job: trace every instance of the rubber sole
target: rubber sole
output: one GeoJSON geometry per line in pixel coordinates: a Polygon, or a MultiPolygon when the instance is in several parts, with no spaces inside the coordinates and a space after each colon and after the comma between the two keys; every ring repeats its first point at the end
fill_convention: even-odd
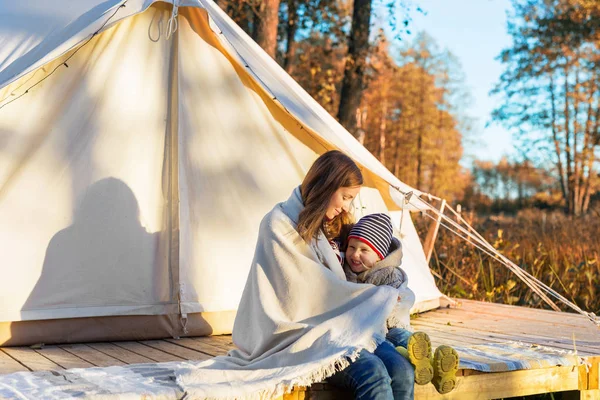
{"type": "Polygon", "coordinates": [[[424,385],[432,381],[434,375],[434,371],[432,363],[432,348],[429,336],[423,332],[416,332],[410,336],[407,345],[407,349],[408,359],[414,367],[415,377],[415,383],[419,385],[424,385]]]}
{"type": "Polygon", "coordinates": [[[435,351],[433,362],[433,377],[432,382],[437,391],[441,394],[445,394],[451,392],[456,386],[456,375],[459,365],[459,356],[455,349],[449,346],[441,345],[435,351]]]}

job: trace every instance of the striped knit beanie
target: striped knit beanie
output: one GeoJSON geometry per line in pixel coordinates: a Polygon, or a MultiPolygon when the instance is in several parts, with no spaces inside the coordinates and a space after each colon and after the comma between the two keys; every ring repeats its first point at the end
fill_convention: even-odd
{"type": "Polygon", "coordinates": [[[383,259],[388,255],[388,251],[391,244],[393,233],[393,229],[390,217],[386,214],[380,213],[370,214],[363,217],[353,226],[349,233],[348,240],[354,238],[363,242],[373,249],[378,256],[383,259]]]}

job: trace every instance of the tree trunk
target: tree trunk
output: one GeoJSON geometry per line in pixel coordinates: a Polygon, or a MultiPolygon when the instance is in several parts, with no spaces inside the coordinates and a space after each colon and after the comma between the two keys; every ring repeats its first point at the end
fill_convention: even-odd
{"type": "Polygon", "coordinates": [[[555,144],[555,151],[557,158],[557,167],[559,175],[559,181],[562,193],[564,199],[568,210],[568,203],[569,201],[566,188],[564,170],[561,156],[562,156],[561,152],[560,143],[558,138],[557,123],[557,116],[555,98],[555,92],[553,75],[550,75],[550,88],[549,86],[551,101],[551,117],[552,119],[551,124],[554,146],[555,144]]]}
{"type": "Polygon", "coordinates": [[[294,64],[293,60],[295,56],[296,46],[295,36],[297,31],[298,25],[298,21],[297,4],[296,0],[287,0],[287,5],[288,19],[287,23],[286,44],[286,51],[284,59],[284,69],[288,74],[292,74],[293,70],[294,64]]]}
{"type": "Polygon", "coordinates": [[[382,106],[380,123],[379,130],[380,131],[379,138],[379,159],[382,164],[385,165],[385,157],[386,141],[387,113],[387,99],[384,97],[382,106]]]}
{"type": "Polygon", "coordinates": [[[422,166],[423,162],[422,157],[423,138],[425,127],[425,114],[424,116],[425,108],[425,71],[422,67],[421,72],[421,79],[420,102],[420,117],[418,134],[417,141],[417,169],[416,188],[421,188],[422,180],[422,166]]]}
{"type": "Polygon", "coordinates": [[[590,180],[592,179],[592,167],[594,155],[593,152],[593,135],[594,101],[596,90],[597,89],[594,81],[591,86],[587,102],[587,117],[583,133],[584,135],[584,142],[581,154],[581,183],[578,188],[577,198],[581,205],[581,212],[585,213],[587,210],[587,203],[586,198],[589,197],[590,180]]]}
{"type": "Polygon", "coordinates": [[[573,89],[574,99],[573,121],[572,125],[573,139],[573,161],[574,165],[573,172],[573,192],[574,214],[578,216],[582,212],[581,207],[582,203],[581,194],[581,190],[583,174],[583,167],[582,165],[583,161],[579,149],[580,143],[579,145],[580,126],[579,122],[580,102],[580,72],[576,63],[575,78],[575,85],[573,89]]]}
{"type": "Polygon", "coordinates": [[[348,52],[342,85],[340,101],[338,112],[338,119],[345,128],[357,138],[358,133],[356,127],[356,110],[360,105],[362,94],[364,87],[363,79],[366,67],[366,60],[369,48],[369,40],[371,9],[372,7],[371,0],[355,0],[353,7],[353,16],[351,30],[348,45],[348,52]]]}
{"type": "Polygon", "coordinates": [[[257,43],[273,58],[275,57],[277,42],[277,30],[279,19],[279,10],[280,0],[261,0],[258,10],[260,14],[255,17],[255,26],[254,37],[257,43]]]}
{"type": "Polygon", "coordinates": [[[253,12],[251,12],[251,9],[247,3],[232,3],[232,0],[224,3],[221,7],[224,7],[225,11],[238,26],[247,33],[253,36],[254,31],[251,32],[252,19],[253,12]]]}
{"type": "Polygon", "coordinates": [[[566,163],[567,183],[568,205],[568,214],[575,215],[574,192],[573,156],[573,150],[571,144],[571,136],[570,105],[569,98],[570,90],[568,80],[570,74],[568,61],[564,68],[564,119],[565,149],[566,163]]]}
{"type": "MultiPolygon", "coordinates": [[[[592,179],[595,179],[595,174],[592,170],[593,164],[595,160],[595,151],[600,141],[600,107],[596,107],[594,128],[590,133],[590,145],[589,156],[587,160],[588,170],[588,175],[585,186],[583,196],[583,204],[582,208],[583,212],[587,212],[589,205],[591,194],[590,188],[592,179]]],[[[595,84],[594,88],[598,87],[595,84]]]]}
{"type": "Polygon", "coordinates": [[[394,163],[394,175],[399,178],[400,176],[400,167],[401,159],[402,151],[401,153],[402,143],[402,131],[406,131],[407,127],[404,119],[401,114],[400,120],[398,122],[398,131],[396,134],[396,141],[395,145],[396,151],[394,163]]]}

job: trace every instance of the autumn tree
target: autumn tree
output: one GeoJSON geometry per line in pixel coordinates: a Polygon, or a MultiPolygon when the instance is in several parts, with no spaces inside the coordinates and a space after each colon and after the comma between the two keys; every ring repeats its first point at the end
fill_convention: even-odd
{"type": "MultiPolygon", "coordinates": [[[[337,117],[340,122],[349,132],[358,138],[357,121],[358,111],[365,87],[364,79],[367,72],[367,61],[371,47],[370,36],[373,11],[373,0],[353,0],[353,6],[351,28],[348,37],[348,49],[340,96],[340,102],[337,117]]],[[[406,27],[410,21],[411,5],[408,1],[388,0],[380,4],[389,13],[384,17],[398,34],[404,30],[398,28],[396,15],[397,11],[405,15],[401,25],[406,27]]],[[[416,11],[422,11],[418,6],[416,11]]]]}
{"type": "Polygon", "coordinates": [[[280,44],[278,48],[277,60],[293,78],[329,112],[333,115],[337,113],[341,83],[347,50],[346,45],[346,32],[343,27],[350,21],[350,9],[347,2],[338,0],[312,0],[308,1],[284,0],[280,12],[279,38],[280,44]]]}
{"type": "Polygon", "coordinates": [[[513,40],[512,46],[502,52],[500,58],[506,68],[494,92],[503,96],[503,104],[494,111],[493,118],[513,130],[523,145],[542,152],[553,162],[567,212],[576,216],[588,209],[591,196],[597,189],[596,155],[600,141],[600,77],[598,68],[600,57],[597,23],[589,14],[597,11],[593,4],[583,0],[513,0],[514,10],[509,22],[509,32],[513,40]]]}
{"type": "MultiPolygon", "coordinates": [[[[326,38],[333,48],[345,48],[346,33],[344,29],[349,20],[349,8],[347,2],[340,0],[282,0],[280,11],[278,38],[280,45],[277,59],[288,73],[292,73],[295,66],[303,66],[296,56],[296,51],[300,41],[316,37],[326,38]]],[[[319,58],[317,53],[315,58],[319,58]]]]}
{"type": "MultiPolygon", "coordinates": [[[[503,156],[498,162],[475,160],[472,167],[473,187],[472,199],[467,200],[472,208],[487,212],[494,211],[514,211],[524,208],[539,205],[543,198],[551,198],[556,191],[556,184],[546,169],[537,167],[527,158],[519,160],[503,156]],[[473,203],[478,201],[480,204],[473,203]]],[[[547,200],[545,206],[549,205],[547,200]]]]}
{"type": "Polygon", "coordinates": [[[410,43],[395,57],[390,56],[390,45],[385,39],[378,42],[371,55],[367,77],[368,84],[359,111],[365,135],[364,144],[374,154],[397,176],[407,183],[449,199],[459,199],[468,179],[459,162],[462,155],[461,108],[454,105],[457,87],[463,87],[457,79],[461,74],[453,70],[460,67],[451,62],[452,57],[446,52],[438,50],[432,39],[424,34],[419,34],[414,42],[410,43]]]}
{"type": "Polygon", "coordinates": [[[219,0],[218,5],[243,29],[272,57],[275,58],[277,43],[277,35],[279,20],[279,16],[280,0],[219,0]]]}

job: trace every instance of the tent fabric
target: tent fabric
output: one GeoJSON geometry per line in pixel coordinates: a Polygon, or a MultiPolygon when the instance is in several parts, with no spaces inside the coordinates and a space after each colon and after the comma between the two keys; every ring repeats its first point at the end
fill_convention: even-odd
{"type": "MultiPolygon", "coordinates": [[[[114,12],[119,10],[110,21],[114,23],[142,11],[152,4],[155,0],[80,0],[76,2],[66,1],[27,0],[29,1],[0,0],[0,89],[31,71],[44,65],[70,50],[102,27],[105,22],[114,12]],[[119,8],[125,2],[125,7],[119,8]]],[[[108,24],[105,28],[112,26],[108,24]]]]}
{"type": "Polygon", "coordinates": [[[89,342],[161,339],[168,337],[201,336],[230,334],[235,317],[237,311],[189,313],[185,322],[185,331],[179,314],[151,315],[127,315],[38,320],[5,322],[0,322],[0,345],[5,346],[20,346],[43,343],[47,344],[63,344],[89,342]]]}
{"type": "MultiPolygon", "coordinates": [[[[0,21],[7,22],[4,29],[0,28],[0,60],[6,58],[0,65],[0,88],[38,67],[63,54],[83,41],[100,29],[106,29],[121,20],[141,12],[158,0],[132,0],[110,1],[88,0],[79,2],[77,7],[73,7],[64,0],[55,4],[39,0],[23,3],[6,0],[0,0],[0,21]],[[36,24],[35,17],[44,18],[45,24],[36,24]]],[[[347,153],[373,173],[373,178],[381,190],[389,183],[405,192],[422,193],[402,182],[392,174],[371,154],[355,140],[348,140],[347,131],[309,95],[272,59],[234,23],[229,18],[212,0],[171,0],[164,3],[173,3],[190,8],[205,8],[214,27],[219,33],[218,37],[229,50],[248,70],[277,100],[283,107],[324,140],[347,153]]],[[[396,190],[392,189],[391,193],[386,195],[388,207],[396,207],[398,201],[396,190]]],[[[5,97],[0,98],[1,106],[5,97]]],[[[166,20],[161,22],[166,25],[166,20]]]]}
{"type": "MultiPolygon", "coordinates": [[[[31,1],[27,5],[0,0],[0,222],[0,250],[3,278],[0,282],[0,322],[135,315],[160,315],[231,312],[237,308],[253,254],[259,222],[271,207],[284,199],[298,185],[317,155],[331,148],[341,148],[362,165],[374,206],[359,209],[360,213],[386,211],[392,198],[388,182],[406,191],[415,191],[394,177],[267,56],[210,1],[184,0],[179,11],[178,30],[169,38],[163,33],[173,7],[167,2],[132,0],[125,2],[87,0],[73,7],[66,1],[53,2],[31,1]],[[117,10],[101,34],[87,40],[117,10]],[[8,104],[38,81],[28,93],[8,104]],[[36,26],[47,18],[47,27],[36,26]]],[[[426,301],[440,296],[423,256],[412,261],[411,288],[426,301]]],[[[404,247],[423,253],[416,233],[404,234],[404,247]]],[[[409,218],[404,218],[403,230],[413,226],[409,218]]]]}
{"type": "MultiPolygon", "coordinates": [[[[167,108],[165,93],[169,90],[169,67],[172,41],[148,41],[148,29],[156,12],[168,16],[167,9],[157,8],[124,21],[98,36],[71,59],[69,68],[62,68],[25,96],[0,110],[0,252],[2,256],[3,276],[0,293],[0,321],[9,321],[133,314],[164,314],[177,312],[177,301],[172,289],[168,253],[171,245],[166,233],[168,206],[164,191],[169,179],[164,176],[167,108]]],[[[22,78],[26,80],[51,70],[60,59],[22,78]]],[[[1,98],[21,86],[20,80],[0,90],[1,98]]]]}

